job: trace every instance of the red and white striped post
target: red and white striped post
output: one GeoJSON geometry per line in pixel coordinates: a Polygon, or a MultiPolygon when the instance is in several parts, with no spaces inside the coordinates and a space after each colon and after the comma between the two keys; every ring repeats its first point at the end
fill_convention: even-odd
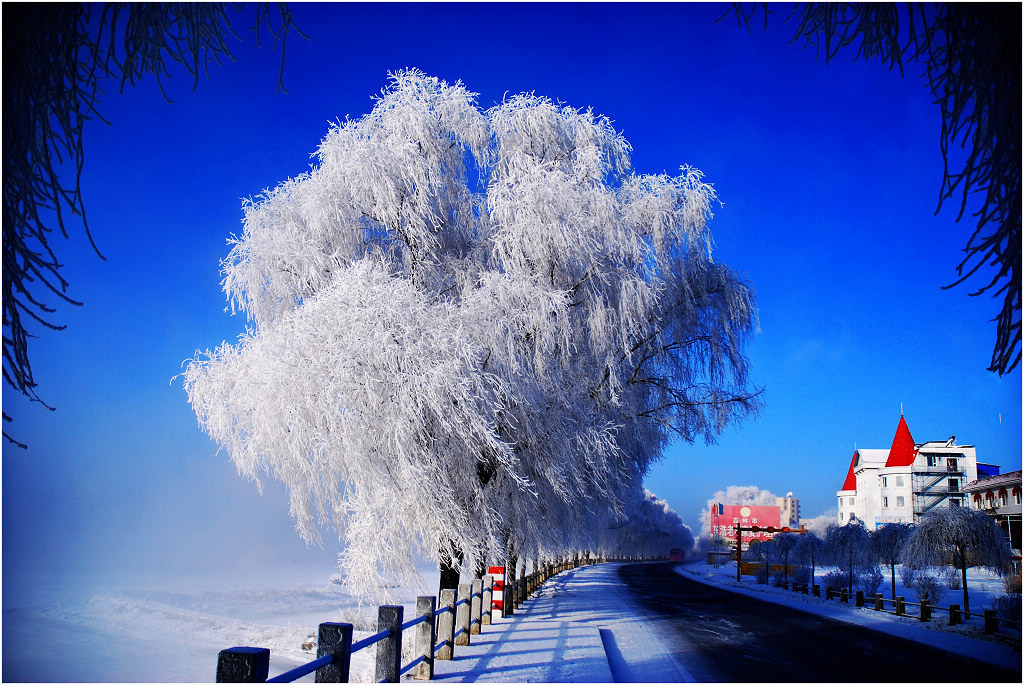
{"type": "Polygon", "coordinates": [[[493,586],[491,594],[492,603],[491,608],[492,621],[497,618],[502,618],[504,615],[504,598],[505,566],[488,566],[488,574],[493,577],[493,586]]]}

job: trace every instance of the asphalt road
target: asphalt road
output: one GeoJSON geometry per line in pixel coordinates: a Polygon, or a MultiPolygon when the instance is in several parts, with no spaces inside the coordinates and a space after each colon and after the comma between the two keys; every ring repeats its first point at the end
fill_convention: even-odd
{"type": "Polygon", "coordinates": [[[679,576],[667,563],[624,564],[618,574],[644,608],[658,612],[657,627],[665,642],[674,646],[674,657],[700,682],[1021,682],[1021,670],[1013,671],[894,636],[736,594],[679,576]]]}

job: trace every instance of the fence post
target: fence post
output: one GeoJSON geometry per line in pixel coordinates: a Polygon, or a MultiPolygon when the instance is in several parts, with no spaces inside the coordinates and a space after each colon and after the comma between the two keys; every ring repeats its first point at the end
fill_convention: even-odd
{"type": "Polygon", "coordinates": [[[378,608],[378,632],[388,631],[390,636],[377,643],[375,677],[375,682],[398,682],[400,676],[402,645],[402,632],[401,628],[403,621],[404,607],[400,605],[385,605],[378,608]]]}
{"type": "Polygon", "coordinates": [[[434,648],[436,636],[435,629],[435,620],[436,598],[432,596],[418,596],[416,608],[418,615],[424,616],[426,620],[416,626],[415,643],[417,654],[423,656],[424,660],[415,666],[412,673],[413,678],[421,680],[432,680],[434,668],[434,648]]]}
{"type": "Polygon", "coordinates": [[[458,605],[456,615],[456,629],[459,633],[455,639],[455,645],[470,645],[470,618],[471,608],[470,604],[471,584],[460,584],[458,588],[458,605]]]}
{"type": "Polygon", "coordinates": [[[949,610],[949,625],[952,626],[957,625],[961,623],[960,609],[960,605],[956,604],[951,604],[949,610]]]}
{"type": "Polygon", "coordinates": [[[864,592],[861,590],[857,590],[855,597],[855,607],[863,607],[865,602],[864,597],[864,592]]]}
{"type": "Polygon", "coordinates": [[[925,622],[930,621],[931,613],[931,608],[929,600],[926,598],[922,598],[920,602],[920,621],[925,622]]]}
{"type": "Polygon", "coordinates": [[[517,601],[517,607],[522,605],[522,603],[526,600],[528,596],[526,592],[526,578],[525,569],[526,565],[524,561],[522,569],[521,568],[517,586],[517,591],[516,595],[517,601]]]}
{"type": "Polygon", "coordinates": [[[840,591],[840,601],[845,604],[848,603],[849,596],[846,588],[842,588],[840,591]]]}
{"type": "Polygon", "coordinates": [[[470,622],[470,634],[479,634],[481,629],[482,579],[473,579],[471,585],[470,622]]]}
{"type": "Polygon", "coordinates": [[[999,632],[998,623],[995,610],[987,609],[984,612],[984,630],[985,634],[993,634],[999,632]]]}
{"type": "Polygon", "coordinates": [[[833,590],[831,587],[827,587],[826,590],[826,600],[831,600],[832,598],[833,590]]]}
{"type": "Polygon", "coordinates": [[[876,593],[875,596],[874,610],[879,611],[883,611],[884,607],[883,593],[876,593]]]}
{"type": "Polygon", "coordinates": [[[492,619],[493,595],[493,576],[487,573],[482,580],[482,602],[481,625],[491,625],[492,619]]]}
{"type": "Polygon", "coordinates": [[[812,589],[813,591],[813,596],[819,598],[821,597],[820,590],[820,585],[816,584],[814,584],[812,589]]]}
{"type": "Polygon", "coordinates": [[[437,658],[441,660],[452,660],[454,651],[455,609],[456,593],[455,589],[443,589],[440,594],[439,603],[449,610],[438,616],[437,640],[445,642],[437,653],[437,658]]]}
{"type": "Polygon", "coordinates": [[[321,658],[329,654],[333,656],[333,662],[319,668],[315,671],[315,682],[322,683],[345,683],[349,681],[353,628],[352,624],[324,622],[320,624],[318,629],[317,652],[317,658],[321,658]]]}
{"type": "Polygon", "coordinates": [[[235,647],[221,650],[218,656],[216,675],[216,682],[247,683],[265,682],[269,672],[270,649],[265,648],[243,647],[235,647]]]}
{"type": "Polygon", "coordinates": [[[896,596],[896,616],[903,616],[905,612],[904,597],[902,596],[896,596]]]}

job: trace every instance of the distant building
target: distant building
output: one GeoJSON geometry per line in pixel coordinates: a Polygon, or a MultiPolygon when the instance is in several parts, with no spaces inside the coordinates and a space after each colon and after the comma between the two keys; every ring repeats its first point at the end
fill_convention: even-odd
{"type": "MultiPolygon", "coordinates": [[[[731,505],[716,503],[711,505],[711,538],[723,538],[726,543],[734,542],[736,538],[736,528],[764,528],[771,527],[777,529],[786,527],[799,528],[799,500],[790,492],[784,497],[776,498],[776,505],[731,505]]],[[[753,539],[760,541],[771,539],[775,534],[763,530],[755,531],[741,531],[741,543],[745,549],[753,539]]]]}
{"type": "MultiPolygon", "coordinates": [[[[939,507],[965,505],[964,494],[967,483],[978,479],[979,469],[975,446],[956,444],[955,435],[944,441],[932,441],[916,444],[902,414],[890,449],[858,449],[854,453],[842,488],[838,492],[838,522],[843,525],[854,519],[860,519],[868,530],[874,530],[880,525],[893,522],[918,523],[923,515],[939,507]]],[[[982,463],[983,472],[999,469],[982,463]]]]}
{"type": "MultiPolygon", "coordinates": [[[[964,489],[970,505],[989,514],[1007,533],[1011,546],[1015,551],[1016,556],[1021,557],[1021,522],[1022,508],[1021,497],[1022,471],[1018,471],[1001,475],[992,475],[969,482],[964,489]]],[[[979,473],[982,470],[979,464],[979,473]]]]}

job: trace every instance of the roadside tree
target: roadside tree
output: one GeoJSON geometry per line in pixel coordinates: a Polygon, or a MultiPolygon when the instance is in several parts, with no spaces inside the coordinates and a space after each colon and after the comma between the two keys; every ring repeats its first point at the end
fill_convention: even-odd
{"type": "Polygon", "coordinates": [[[925,515],[905,544],[901,556],[902,562],[916,569],[940,565],[950,565],[960,570],[961,574],[964,611],[970,612],[968,591],[967,568],[974,566],[986,567],[1002,575],[1006,573],[1011,556],[1008,538],[990,517],[981,511],[965,507],[946,507],[925,515]]]}
{"type": "Polygon", "coordinates": [[[863,524],[858,518],[844,525],[833,524],[828,527],[822,548],[822,558],[843,571],[847,580],[847,592],[852,596],[854,579],[856,571],[871,565],[873,558],[869,535],[863,524]]]}
{"type": "Polygon", "coordinates": [[[912,534],[914,529],[913,523],[889,523],[880,527],[870,535],[874,555],[879,562],[887,564],[890,570],[892,599],[896,597],[895,581],[896,567],[900,560],[901,553],[906,542],[912,534]]]}
{"type": "Polygon", "coordinates": [[[648,468],[671,440],[712,440],[724,427],[759,410],[760,392],[749,387],[743,344],[756,326],[752,289],[734,272],[712,258],[708,221],[717,196],[698,171],[684,166],[679,176],[639,176],[630,171],[630,146],[607,119],[532,95],[517,95],[484,112],[467,89],[412,70],[396,73],[369,115],[333,126],[319,147],[314,168],[245,204],[245,227],[223,262],[224,288],[233,308],[246,314],[252,326],[240,340],[194,358],[183,375],[189,398],[202,426],[251,479],[266,473],[287,485],[298,530],[309,541],[319,539],[319,524],[334,526],[346,541],[341,564],[355,593],[372,593],[381,579],[413,574],[416,555],[436,558],[442,566],[442,581],[484,558],[512,560],[575,542],[583,550],[599,531],[625,519],[648,468]]]}

